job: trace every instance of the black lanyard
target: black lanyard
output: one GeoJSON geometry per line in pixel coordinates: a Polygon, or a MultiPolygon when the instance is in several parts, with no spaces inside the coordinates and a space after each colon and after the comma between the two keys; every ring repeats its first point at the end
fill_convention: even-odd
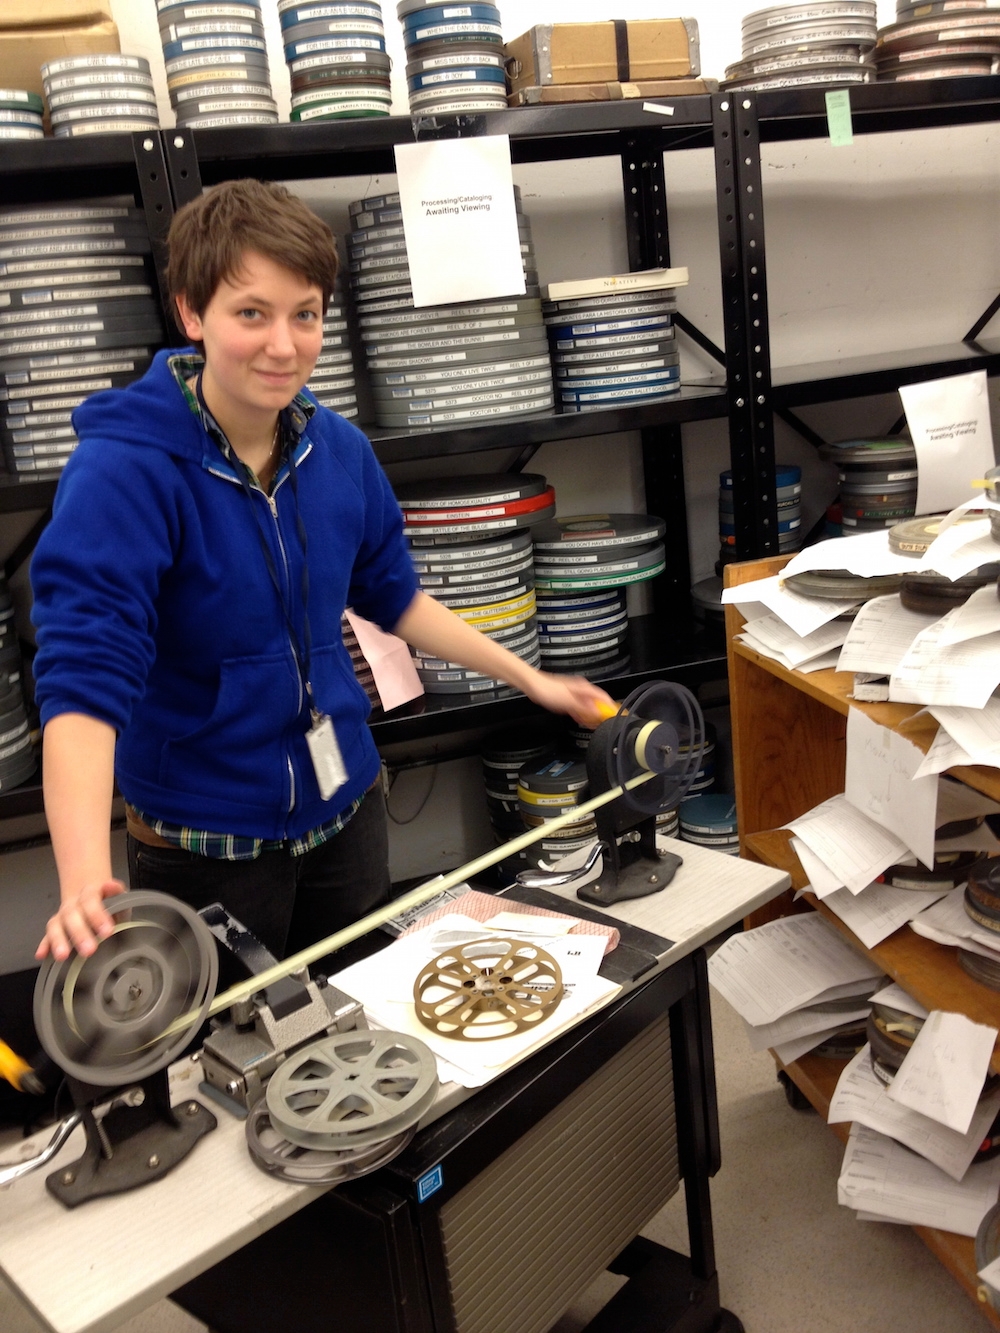
{"type": "MultiPolygon", "coordinates": [[[[301,587],[303,610],[303,630],[301,643],[291,614],[291,610],[271,552],[268,536],[247,478],[245,466],[235,453],[205,402],[202,385],[202,373],[199,372],[196,382],[196,396],[206,418],[212,423],[229,446],[231,463],[251,507],[265,564],[279,600],[287,627],[297,669],[312,711],[317,712],[311,684],[311,655],[312,641],[308,607],[309,582],[307,557],[308,537],[300,511],[294,450],[288,449],[289,481],[293,495],[297,533],[303,557],[301,587]]],[[[288,442],[284,411],[278,414],[277,429],[280,437],[279,468],[284,459],[288,442]]]]}

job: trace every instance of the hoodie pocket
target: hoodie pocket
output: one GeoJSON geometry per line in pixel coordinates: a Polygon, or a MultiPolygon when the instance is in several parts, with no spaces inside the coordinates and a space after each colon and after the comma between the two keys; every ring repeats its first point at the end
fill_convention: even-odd
{"type": "Polygon", "coordinates": [[[163,786],[231,801],[245,799],[255,804],[281,799],[287,782],[286,733],[300,711],[299,684],[286,656],[278,654],[264,657],[226,659],[222,663],[218,693],[210,715],[189,732],[167,741],[161,751],[160,781],[163,786]]]}

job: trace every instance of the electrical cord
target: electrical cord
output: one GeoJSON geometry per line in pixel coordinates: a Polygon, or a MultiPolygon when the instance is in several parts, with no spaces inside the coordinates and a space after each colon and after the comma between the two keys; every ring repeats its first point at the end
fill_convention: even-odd
{"type": "Polygon", "coordinates": [[[390,780],[388,790],[386,794],[386,808],[387,814],[392,823],[400,827],[405,827],[416,820],[425,808],[435,787],[438,771],[438,765],[431,765],[431,779],[423,798],[415,812],[406,819],[398,819],[389,808],[389,800],[399,774],[398,769],[390,780]]]}

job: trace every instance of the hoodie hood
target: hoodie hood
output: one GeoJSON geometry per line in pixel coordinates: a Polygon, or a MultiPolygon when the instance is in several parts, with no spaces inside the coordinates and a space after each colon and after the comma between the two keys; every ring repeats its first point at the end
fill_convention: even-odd
{"type": "Polygon", "coordinates": [[[204,460],[207,440],[198,416],[188,408],[182,392],[169,366],[169,359],[176,356],[198,357],[194,347],[162,349],[156,355],[148,371],[139,379],[122,389],[110,389],[92,395],[77,407],[72,414],[72,424],[80,442],[92,438],[159,448],[176,457],[196,461],[204,460]],[[177,411],[182,404],[185,412],[177,411]]]}

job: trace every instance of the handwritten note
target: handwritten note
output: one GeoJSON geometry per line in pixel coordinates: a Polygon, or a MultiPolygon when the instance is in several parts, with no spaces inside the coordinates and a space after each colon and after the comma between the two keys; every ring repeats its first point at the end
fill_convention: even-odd
{"type": "Polygon", "coordinates": [[[935,776],[915,777],[923,759],[923,752],[901,735],[877,724],[858,708],[851,707],[848,713],[845,794],[853,806],[904,841],[908,848],[928,867],[933,867],[938,781],[935,776]]]}
{"type": "Polygon", "coordinates": [[[891,1099],[962,1134],[968,1133],[982,1091],[998,1032],[992,1028],[972,1022],[966,1015],[935,1010],[924,1023],[887,1092],[891,1099]]]}

